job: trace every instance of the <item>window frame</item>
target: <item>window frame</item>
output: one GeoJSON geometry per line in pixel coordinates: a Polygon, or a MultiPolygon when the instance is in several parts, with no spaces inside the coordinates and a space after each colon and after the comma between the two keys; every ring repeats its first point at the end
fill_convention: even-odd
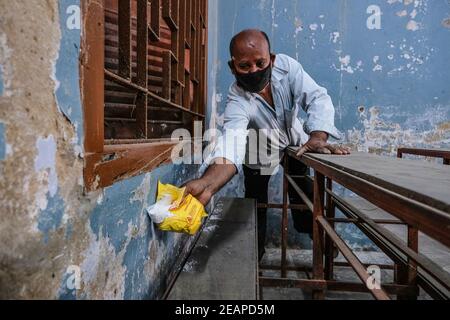
{"type": "MultiPolygon", "coordinates": [[[[122,85],[134,86],[131,82],[126,84],[116,75],[109,72],[105,69],[105,0],[81,0],[83,30],[81,42],[80,67],[80,79],[84,124],[84,155],[85,159],[84,174],[85,189],[89,192],[112,185],[122,180],[149,172],[162,165],[170,163],[170,158],[173,148],[180,142],[177,140],[164,139],[119,141],[119,143],[106,143],[104,132],[105,103],[104,90],[105,78],[111,79],[122,85]]],[[[189,3],[195,3],[200,9],[203,4],[203,15],[199,8],[199,26],[203,33],[204,44],[200,42],[196,55],[200,55],[200,64],[198,72],[201,86],[199,90],[201,94],[197,101],[201,104],[200,110],[206,111],[207,101],[207,49],[208,45],[207,26],[208,0],[188,0],[189,3]]],[[[144,92],[145,96],[166,101],[168,106],[193,115],[192,124],[196,121],[204,121],[204,114],[190,110],[190,108],[178,105],[154,94],[146,88],[148,92],[144,92]]],[[[152,31],[157,27],[147,19],[150,40],[153,36],[152,31]]],[[[162,14],[168,23],[172,23],[169,10],[163,10],[162,14]]],[[[191,48],[187,40],[188,33],[186,33],[186,47],[191,48]]],[[[189,105],[189,101],[181,101],[185,106],[189,105]]],[[[191,20],[191,27],[196,28],[191,20]]],[[[159,6],[159,0],[155,1],[159,6]]],[[[145,0],[148,6],[149,1],[145,0]]]]}

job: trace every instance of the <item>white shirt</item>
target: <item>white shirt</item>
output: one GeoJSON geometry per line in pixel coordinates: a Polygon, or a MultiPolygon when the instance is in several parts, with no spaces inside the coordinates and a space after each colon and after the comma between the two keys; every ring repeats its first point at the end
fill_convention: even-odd
{"type": "Polygon", "coordinates": [[[341,135],[334,125],[335,110],[332,101],[325,88],[318,85],[304,70],[300,63],[285,54],[277,54],[272,72],[271,81],[274,109],[258,94],[248,92],[238,86],[236,82],[230,87],[224,117],[224,126],[222,134],[218,138],[214,148],[201,167],[200,171],[204,171],[214,159],[225,158],[235,164],[240,173],[243,163],[252,168],[272,168],[278,165],[284,150],[288,145],[299,146],[307,142],[309,134],[314,131],[322,131],[339,140],[341,135]],[[306,119],[302,119],[300,115],[301,107],[306,113],[306,119]],[[259,140],[260,148],[256,148],[255,133],[259,140]],[[267,150],[271,150],[271,156],[265,157],[267,150]],[[267,139],[268,143],[264,143],[267,139]]]}

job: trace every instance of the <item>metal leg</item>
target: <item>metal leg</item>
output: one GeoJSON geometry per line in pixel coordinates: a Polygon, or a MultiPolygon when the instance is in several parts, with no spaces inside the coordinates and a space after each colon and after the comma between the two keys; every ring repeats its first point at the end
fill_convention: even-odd
{"type": "MultiPolygon", "coordinates": [[[[408,257],[408,264],[399,266],[397,283],[407,285],[417,286],[417,263],[408,257]]],[[[418,252],[418,229],[408,225],[408,230],[407,241],[408,247],[414,251],[414,252],[418,252]]],[[[417,300],[417,295],[398,295],[397,298],[399,300],[417,300]]]]}
{"type": "MultiPolygon", "coordinates": [[[[334,247],[330,237],[326,235],[325,238],[325,280],[333,280],[334,253],[334,247]]],[[[335,218],[335,206],[331,195],[327,193],[326,196],[326,214],[328,218],[335,218]]],[[[332,190],[332,180],[327,177],[326,180],[326,186],[328,190],[332,190]]],[[[330,222],[330,224],[334,229],[334,222],[330,222]]]]}
{"type": "MultiPolygon", "coordinates": [[[[325,184],[325,180],[324,175],[315,170],[314,177],[314,201],[313,224],[313,276],[315,280],[324,280],[324,264],[323,260],[324,248],[324,233],[317,220],[320,217],[324,217],[324,202],[325,184]]],[[[313,299],[324,299],[324,290],[313,290],[313,299]]]]}
{"type": "Polygon", "coordinates": [[[289,171],[288,166],[288,158],[287,155],[284,159],[284,164],[283,187],[283,206],[282,219],[281,242],[282,247],[281,254],[281,277],[284,278],[287,276],[287,267],[286,256],[287,246],[288,224],[288,184],[287,175],[289,171]]]}
{"type": "MultiPolygon", "coordinates": [[[[418,277],[417,268],[417,263],[410,258],[408,258],[408,284],[411,285],[417,286],[417,275],[418,277]]],[[[417,253],[418,251],[418,230],[419,229],[408,226],[408,247],[409,247],[417,253]]],[[[417,296],[415,295],[410,297],[413,299],[416,300],[417,296]]]]}

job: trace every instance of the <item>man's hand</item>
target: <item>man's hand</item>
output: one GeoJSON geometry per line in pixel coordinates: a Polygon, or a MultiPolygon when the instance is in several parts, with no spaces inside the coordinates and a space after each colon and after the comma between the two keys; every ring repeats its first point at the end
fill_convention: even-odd
{"type": "Polygon", "coordinates": [[[236,166],[230,161],[224,158],[217,158],[214,162],[206,171],[202,178],[190,181],[185,184],[186,189],[185,191],[185,195],[190,194],[197,199],[205,206],[209,203],[213,195],[219,191],[224,185],[232,179],[236,172],[236,166]]]}
{"type": "Polygon", "coordinates": [[[209,203],[214,193],[213,192],[210,188],[208,183],[203,179],[195,179],[197,180],[192,180],[188,182],[185,186],[186,187],[185,191],[185,195],[191,194],[193,196],[197,199],[205,206],[209,203]]]}
{"type": "Polygon", "coordinates": [[[351,153],[350,148],[341,146],[332,145],[327,142],[328,138],[328,134],[325,132],[316,131],[311,133],[309,141],[301,147],[297,153],[297,156],[302,156],[304,153],[309,152],[315,153],[328,154],[347,155],[351,153]]]}

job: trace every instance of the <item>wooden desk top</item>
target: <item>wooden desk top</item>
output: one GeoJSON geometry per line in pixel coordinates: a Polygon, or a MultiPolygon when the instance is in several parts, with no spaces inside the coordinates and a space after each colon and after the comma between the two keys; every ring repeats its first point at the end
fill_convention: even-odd
{"type": "Polygon", "coordinates": [[[307,154],[305,157],[316,159],[335,168],[346,172],[396,193],[415,200],[448,213],[450,213],[450,166],[432,163],[426,161],[402,159],[365,153],[356,152],[346,156],[313,154],[307,154]]]}

